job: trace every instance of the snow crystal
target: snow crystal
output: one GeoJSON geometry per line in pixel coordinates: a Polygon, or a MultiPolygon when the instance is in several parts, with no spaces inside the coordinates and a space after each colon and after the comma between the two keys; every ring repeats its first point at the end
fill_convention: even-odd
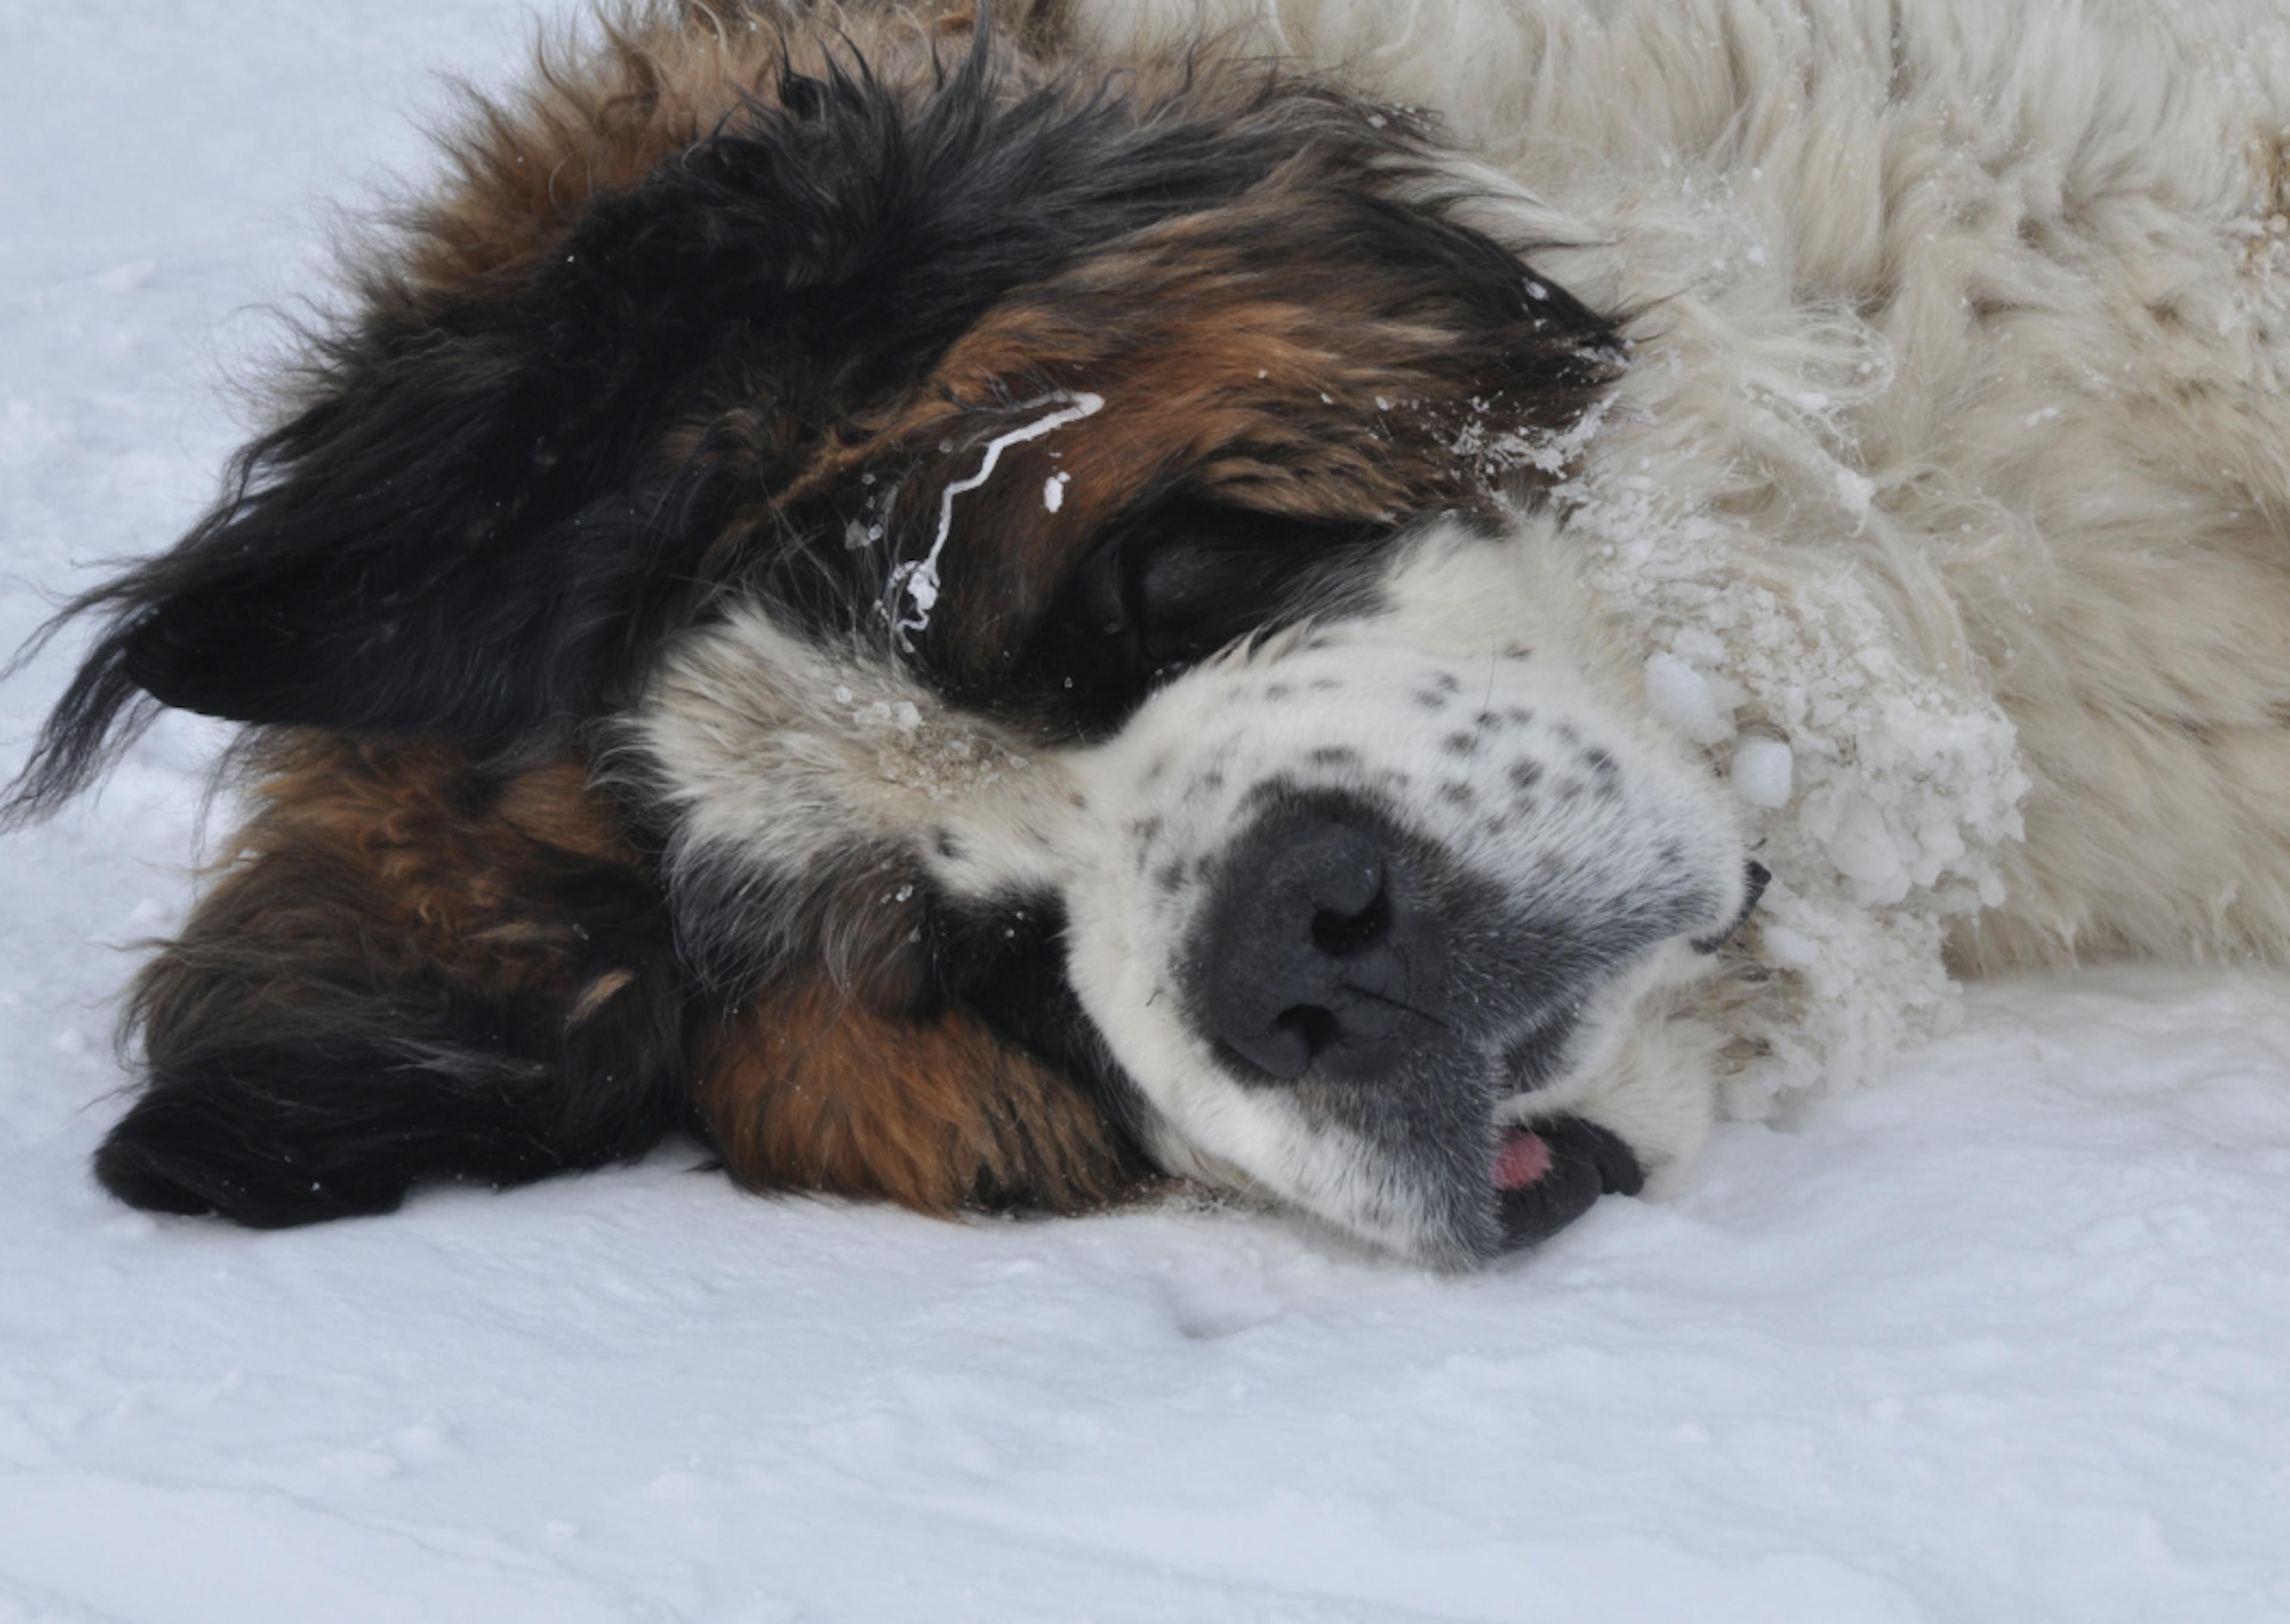
{"type": "MultiPolygon", "coordinates": [[[[1758,726],[1731,749],[1731,779],[1763,862],[1776,876],[1742,943],[1779,972],[1726,1019],[1742,1038],[1726,1084],[1728,1109],[1743,1116],[1788,1115],[1796,1099],[1855,1087],[1885,1074],[1901,1048],[1948,1028],[1960,996],[1942,960],[1948,923],[2002,892],[2001,849],[2020,834],[2018,805],[2026,788],[2012,726],[1986,692],[1903,664],[1882,605],[1847,547],[1872,519],[1875,483],[1853,467],[1833,417],[1819,431],[1833,449],[1830,493],[1850,524],[1834,552],[1799,543],[1782,555],[1752,526],[1694,505],[1687,494],[1644,469],[1641,429],[1583,437],[1554,499],[1570,531],[1587,544],[1591,582],[1641,640],[1648,703],[1661,719],[1693,741],[1722,751],[1740,718],[1758,726]]],[[[1881,388],[1888,371],[1842,367],[1838,380],[1791,396],[1837,408],[1853,388],[1881,388]]],[[[1663,372],[1641,367],[1637,377],[1656,390],[1671,386],[1663,372]]]]}
{"type": "Polygon", "coordinates": [[[1469,418],[1451,441],[1448,448],[1469,469],[1492,483],[1509,472],[1527,468],[1555,477],[1575,465],[1605,422],[1611,402],[1603,396],[1565,428],[1523,430],[1502,423],[1497,417],[1498,403],[1477,397],[1469,402],[1469,418]]]}
{"type": "MultiPolygon", "coordinates": [[[[913,608],[913,614],[898,618],[893,624],[902,647],[911,647],[907,634],[925,629],[941,593],[939,563],[951,532],[956,499],[989,483],[1005,451],[1013,445],[1036,440],[1067,425],[1093,416],[1105,404],[1101,396],[1088,392],[1058,391],[1015,408],[1024,412],[1056,403],[1064,403],[1061,409],[991,438],[985,445],[979,468],[968,477],[950,483],[941,493],[938,523],[932,544],[922,560],[901,564],[891,576],[893,593],[902,588],[913,608]]],[[[941,442],[941,452],[952,452],[952,441],[941,442]]]]}
{"type": "Polygon", "coordinates": [[[1767,956],[1779,966],[1801,970],[1812,967],[1819,958],[1819,948],[1814,941],[1786,927],[1769,924],[1763,930],[1763,945],[1767,956]]]}
{"type": "Polygon", "coordinates": [[[1656,716],[1697,743],[1714,744],[1731,736],[1734,729],[1730,716],[1720,715],[1709,684],[1688,663],[1670,652],[1656,652],[1645,661],[1647,695],[1656,716]]]}
{"type": "Polygon", "coordinates": [[[1909,884],[1897,840],[1887,826],[1882,809],[1868,795],[1849,795],[1839,804],[1836,827],[1825,847],[1838,870],[1854,883],[1855,898],[1867,903],[1890,903],[1905,895],[1909,884]]]}
{"type": "Polygon", "coordinates": [[[1875,481],[1852,468],[1840,465],[1835,470],[1837,492],[1843,508],[1858,521],[1865,521],[1875,494],[1875,481]]]}
{"type": "Polygon", "coordinates": [[[1793,776],[1793,753],[1787,744],[1774,739],[1750,738],[1742,740],[1734,751],[1729,776],[1734,791],[1746,804],[1770,810],[1786,805],[1790,796],[1793,776]]]}

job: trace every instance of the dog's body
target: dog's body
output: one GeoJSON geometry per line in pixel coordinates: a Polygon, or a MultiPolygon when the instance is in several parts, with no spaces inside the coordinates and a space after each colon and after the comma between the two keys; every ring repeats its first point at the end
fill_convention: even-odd
{"type": "Polygon", "coordinates": [[[256,724],[257,809],[209,898],[138,987],[150,1082],[98,1162],[127,1200],[272,1224],[388,1208],[424,1178],[514,1181],[613,1159],[690,1124],[746,1183],[885,1196],[920,1208],[1096,1205],[1158,1169],[1277,1196],[1360,1236],[1441,1264],[1480,1260],[1689,1162],[1726,1087],[1745,1109],[1874,1066],[1944,1007],[1946,972],[2127,953],[2290,958],[2290,49],[2124,6],[2000,19],[1977,1],[1611,0],[1592,7],[1301,0],[1262,10],[1083,0],[988,29],[861,7],[652,13],[468,130],[444,196],[372,261],[351,311],[227,501],[181,546],[82,604],[111,619],[27,778],[25,805],[69,794],[147,697],[256,724]],[[1343,88],[1252,60],[1260,48],[1343,71],[1343,88]],[[1447,148],[1398,104],[1437,107],[1467,149],[1447,148]]]}

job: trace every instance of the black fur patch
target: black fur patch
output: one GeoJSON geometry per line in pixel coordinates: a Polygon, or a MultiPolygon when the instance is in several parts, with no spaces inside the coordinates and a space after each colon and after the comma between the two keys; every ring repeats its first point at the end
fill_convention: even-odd
{"type": "Polygon", "coordinates": [[[615,873],[572,863],[534,903],[526,924],[538,933],[560,924],[567,958],[549,989],[495,993],[435,968],[382,980],[364,948],[370,916],[340,878],[314,870],[278,876],[307,899],[340,892],[341,905],[316,911],[340,926],[327,936],[266,937],[256,920],[204,914],[145,972],[133,1008],[150,1068],[144,1091],[97,1152],[96,1174],[113,1193],[133,1205],[175,1212],[216,1212],[253,1227],[278,1227],[395,1209],[417,1185],[452,1179],[502,1187],[637,1156],[671,1132],[700,1132],[685,1070],[688,1008],[656,899],[615,873]]]}
{"type": "Polygon", "coordinates": [[[1113,1056],[1085,1014],[1066,973],[1067,913],[1053,895],[1010,900],[991,907],[959,906],[934,895],[928,908],[925,930],[931,967],[922,1009],[956,1002],[975,1012],[1002,1040],[1016,1045],[1073,1083],[1107,1116],[1133,1167],[1141,1172],[1150,1164],[1137,1146],[1145,1108],[1141,1093],[1113,1056]]]}

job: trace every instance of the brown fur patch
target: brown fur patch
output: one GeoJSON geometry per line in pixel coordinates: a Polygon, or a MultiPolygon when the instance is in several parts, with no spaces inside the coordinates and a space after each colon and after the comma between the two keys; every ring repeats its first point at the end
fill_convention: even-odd
{"type": "MultiPolygon", "coordinates": [[[[1061,390],[1095,392],[1108,403],[1097,418],[1011,450],[989,485],[961,498],[940,573],[949,586],[930,642],[964,679],[984,680],[1102,527],[1173,480],[1191,495],[1294,519],[1365,525],[1480,500],[1457,443],[1487,396],[1505,397],[1491,428],[1565,428],[1587,401],[1588,365],[1545,402],[1523,392],[1514,348],[1541,348],[1517,324],[1507,332],[1419,262],[1378,260],[1357,243],[1364,218],[1336,204],[1359,186],[1301,136],[1297,153],[1237,198],[1111,241],[1000,305],[889,399],[844,402],[844,420],[797,424],[769,399],[719,402],[662,435],[657,458],[672,465],[709,447],[756,495],[726,520],[700,572],[711,577],[737,560],[745,539],[869,472],[902,490],[893,546],[911,560],[930,548],[941,492],[973,471],[984,443],[1021,421],[1002,408],[1061,390]],[[1044,484],[1063,474],[1059,512],[1045,511],[1044,484]]],[[[741,106],[775,103],[783,68],[814,76],[855,61],[901,94],[926,97],[968,44],[975,8],[965,0],[808,5],[738,0],[724,6],[661,3],[609,19],[600,44],[544,48],[535,84],[513,102],[474,101],[466,126],[446,144],[459,172],[440,204],[413,220],[396,284],[367,289],[376,304],[427,307],[526,273],[606,194],[633,186],[705,138],[741,106]]],[[[1210,55],[1176,64],[1120,64],[1120,92],[1143,105],[1177,94],[1188,113],[1275,127],[1295,109],[1325,110],[1309,82],[1272,79],[1261,65],[1210,55]]],[[[1051,83],[1035,53],[1070,52],[1069,9],[1058,0],[1000,7],[1005,99],[1051,83]]],[[[1057,64],[1067,82],[1089,78],[1069,59],[1057,64]]]]}
{"type": "Polygon", "coordinates": [[[686,1084],[685,1000],[658,889],[623,844],[613,814],[569,762],[508,773],[476,767],[446,748],[278,732],[264,741],[255,812],[179,938],[163,945],[136,981],[127,1014],[148,1063],[146,1088],[97,1154],[98,1175],[124,1199],[168,1212],[216,1212],[264,1228],[388,1210],[422,1183],[467,1179],[501,1187],[638,1156],[669,1131],[697,1126],[686,1084]]]}
{"type": "MultiPolygon", "coordinates": [[[[917,494],[904,502],[909,557],[928,550],[943,488],[975,472],[987,441],[1051,410],[1057,393],[1099,395],[1103,409],[1042,439],[1008,447],[989,484],[959,498],[940,572],[947,586],[932,637],[972,677],[986,676],[1093,540],[1163,484],[1180,480],[1189,495],[1288,518],[1370,526],[1428,510],[1475,508],[1486,500],[1455,442],[1473,420],[1491,365],[1461,318],[1419,308],[1421,289],[1347,266],[1335,250],[1316,256],[1281,238],[1310,232],[1311,204],[1291,195],[1294,177],[1274,177],[1241,205],[1193,215],[1146,234],[997,308],[951,348],[908,406],[867,437],[822,451],[781,498],[790,505],[855,478],[861,469],[923,462],[917,494]],[[981,411],[984,403],[1043,400],[1035,412],[981,411]],[[1058,508],[1050,512],[1044,486],[1062,475],[1058,508]]],[[[1574,391],[1552,403],[1509,399],[1489,428],[1562,430],[1573,423],[1585,397],[1574,391]]]]}
{"type": "Polygon", "coordinates": [[[925,79],[941,51],[956,48],[971,22],[967,5],[937,17],[893,4],[781,5],[772,0],[733,0],[720,6],[677,0],[608,15],[597,44],[565,37],[545,42],[537,54],[534,84],[513,102],[500,103],[471,91],[464,124],[442,140],[457,172],[444,202],[412,217],[405,271],[412,287],[435,292],[465,293],[473,284],[520,275],[539,260],[599,196],[632,186],[702,138],[744,102],[773,103],[783,66],[813,75],[824,71],[832,53],[863,56],[874,71],[893,83],[925,79]]]}
{"type": "MultiPolygon", "coordinates": [[[[131,1011],[156,1065],[236,1036],[276,1030],[308,1002],[352,987],[401,1006],[412,1022],[442,985],[492,1001],[554,1010],[566,1032],[596,1020],[619,998],[661,996],[638,967],[598,957],[579,915],[537,901],[586,873],[649,885],[611,813],[575,763],[557,762],[504,777],[482,772],[444,747],[292,734],[270,740],[254,790],[260,808],[240,832],[186,932],[144,970],[131,1011]]],[[[751,1004],[701,1041],[697,1100],[733,1176],[755,1189],[812,1188],[892,1200],[929,1214],[1017,1204],[1068,1212],[1101,1207],[1136,1187],[1138,1180],[1104,1118],[1067,1082],[1006,1046],[962,1011],[925,1023],[871,1012],[823,983],[751,1004]]],[[[886,984],[866,990],[893,1003],[912,989],[886,984]]]]}
{"type": "Polygon", "coordinates": [[[267,807],[238,836],[239,856],[297,848],[328,858],[365,884],[378,916],[404,927],[406,951],[492,985],[515,986],[550,971],[550,932],[528,916],[524,887],[535,868],[572,860],[632,867],[633,857],[578,764],[557,762],[498,781],[475,772],[458,753],[433,743],[394,744],[336,737],[292,745],[259,788],[267,807]]]}
{"type": "Polygon", "coordinates": [[[586,974],[589,956],[572,920],[535,911],[533,892],[568,872],[596,868],[630,876],[635,864],[611,816],[574,763],[553,763],[497,782],[477,775],[460,755],[444,747],[302,735],[268,740],[255,791],[261,809],[239,830],[184,934],[144,971],[132,1009],[155,1056],[236,1027],[259,1028],[259,1011],[284,1009],[318,971],[336,978],[351,963],[374,988],[420,984],[436,974],[490,997],[538,995],[560,1000],[573,1020],[590,1017],[635,978],[617,965],[586,974]]]}
{"type": "Polygon", "coordinates": [[[704,1065],[698,1099],[726,1165],[739,1182],[757,1189],[799,1188],[891,1200],[917,1212],[946,1216],[968,1207],[1018,1204],[1068,1212],[1102,1207],[1138,1185],[1102,1117],[1067,1083],[1003,1044],[973,1017],[957,1011],[925,1024],[869,1013],[822,983],[756,1002],[738,1015],[704,1065]]]}

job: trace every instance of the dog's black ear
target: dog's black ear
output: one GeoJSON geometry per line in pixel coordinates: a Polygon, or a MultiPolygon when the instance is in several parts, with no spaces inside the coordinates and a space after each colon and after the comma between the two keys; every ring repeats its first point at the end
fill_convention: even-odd
{"type": "Polygon", "coordinates": [[[443,295],[389,284],[372,288],[356,328],[323,342],[299,412],[240,453],[225,499],[175,548],[85,595],[61,616],[100,615],[103,630],[45,728],[13,798],[17,812],[44,811],[81,788],[154,702],[228,719],[372,732],[430,732],[481,751],[597,712],[628,675],[634,650],[689,573],[699,524],[697,474],[661,460],[667,403],[692,387],[701,324],[650,323],[629,306],[632,283],[660,268],[616,262],[642,199],[596,211],[548,265],[503,289],[443,295]]]}
{"type": "Polygon", "coordinates": [[[584,102],[553,78],[527,109],[483,108],[471,136],[484,197],[548,218],[510,220],[500,250],[475,268],[458,260],[468,223],[446,205],[374,256],[344,324],[315,339],[292,415],[241,452],[220,504],[175,547],[70,603],[44,635],[82,617],[100,623],[98,638],[46,725],[0,817],[37,816],[76,793],[161,705],[255,724],[436,736],[480,756],[612,709],[667,619],[699,588],[693,578],[738,483],[754,498],[765,418],[816,423],[816,409],[789,410],[786,389],[868,372],[846,353],[866,344],[890,354],[919,319],[950,325],[980,298],[901,300],[893,284],[911,266],[937,264],[949,204],[911,152],[989,145],[988,31],[915,110],[855,57],[811,78],[787,68],[771,98],[745,102],[634,181],[536,204],[529,176],[564,139],[576,167],[614,141],[626,109],[668,103],[640,29],[607,45],[629,92],[584,102]],[[739,474],[707,469],[744,457],[739,474]]]}

